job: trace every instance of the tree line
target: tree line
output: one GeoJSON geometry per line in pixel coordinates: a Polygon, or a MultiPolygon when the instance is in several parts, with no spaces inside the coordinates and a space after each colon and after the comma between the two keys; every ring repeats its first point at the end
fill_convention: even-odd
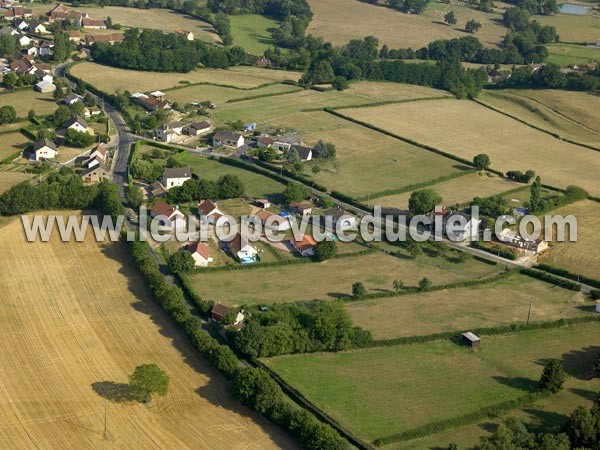
{"type": "MultiPolygon", "coordinates": [[[[189,41],[184,37],[177,34],[166,34],[157,30],[145,30],[140,32],[137,28],[127,29],[123,41],[111,45],[103,42],[92,44],[91,51],[92,58],[99,63],[122,68],[138,70],[162,72],[180,72],[185,73],[195,69],[200,63],[207,67],[218,68],[226,68],[235,63],[241,63],[238,49],[234,47],[229,49],[213,47],[199,41],[189,41]]],[[[241,51],[245,61],[245,51],[241,51]]]]}

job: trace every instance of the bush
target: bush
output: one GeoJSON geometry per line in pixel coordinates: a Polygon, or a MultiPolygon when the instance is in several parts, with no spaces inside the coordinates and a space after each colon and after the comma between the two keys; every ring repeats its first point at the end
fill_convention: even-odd
{"type": "Polygon", "coordinates": [[[317,244],[314,249],[314,256],[317,261],[321,262],[332,258],[336,255],[337,251],[337,242],[325,240],[318,243],[317,244]]]}
{"type": "Polygon", "coordinates": [[[568,281],[538,270],[532,269],[521,269],[520,272],[525,275],[556,285],[565,289],[578,292],[581,291],[582,287],[579,283],[576,283],[568,281]]]}
{"type": "Polygon", "coordinates": [[[191,254],[187,251],[179,251],[170,255],[168,261],[169,267],[173,273],[181,274],[189,272],[193,270],[195,266],[195,262],[191,254]]]}
{"type": "Polygon", "coordinates": [[[545,367],[541,377],[539,381],[539,388],[543,391],[547,391],[552,393],[556,393],[560,391],[566,379],[566,375],[563,367],[560,361],[556,360],[551,360],[545,367]]]}

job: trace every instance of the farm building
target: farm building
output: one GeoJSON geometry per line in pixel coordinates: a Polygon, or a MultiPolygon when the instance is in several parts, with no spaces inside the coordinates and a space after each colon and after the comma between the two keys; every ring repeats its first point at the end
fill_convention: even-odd
{"type": "Polygon", "coordinates": [[[54,85],[52,81],[44,80],[41,81],[35,85],[35,89],[40,92],[45,93],[53,92],[56,90],[56,86],[54,85]]]}
{"type": "Polygon", "coordinates": [[[481,339],[473,333],[471,332],[467,332],[462,334],[462,338],[463,342],[464,342],[472,348],[478,348],[480,347],[481,339]]]}

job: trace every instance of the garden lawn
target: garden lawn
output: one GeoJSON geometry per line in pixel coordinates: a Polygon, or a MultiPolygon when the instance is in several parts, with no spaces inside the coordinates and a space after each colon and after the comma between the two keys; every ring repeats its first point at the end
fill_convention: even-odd
{"type": "Polygon", "coordinates": [[[451,263],[440,258],[439,265],[433,265],[427,259],[427,264],[420,264],[416,261],[393,257],[379,252],[364,256],[348,257],[330,260],[320,263],[311,263],[275,267],[255,268],[248,270],[192,274],[189,278],[197,293],[202,297],[230,305],[236,305],[266,303],[285,303],[318,299],[336,298],[351,293],[352,283],[362,282],[369,293],[387,292],[392,289],[393,280],[398,279],[404,281],[407,287],[415,287],[423,277],[429,278],[435,285],[488,276],[496,272],[498,268],[470,259],[463,263],[451,263]]]}
{"type": "Polygon", "coordinates": [[[479,411],[481,408],[521,397],[536,386],[545,362],[550,358],[562,358],[567,371],[574,376],[587,375],[600,346],[600,336],[597,323],[548,330],[524,332],[515,335],[483,337],[481,350],[476,352],[448,341],[335,353],[288,356],[267,359],[263,361],[304,395],[345,427],[362,438],[371,441],[421,426],[479,411]]]}

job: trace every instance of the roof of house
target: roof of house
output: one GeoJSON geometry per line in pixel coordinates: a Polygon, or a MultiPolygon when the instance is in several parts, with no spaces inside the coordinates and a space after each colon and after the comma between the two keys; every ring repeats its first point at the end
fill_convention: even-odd
{"type": "Polygon", "coordinates": [[[163,177],[166,179],[177,178],[191,178],[191,169],[183,167],[179,168],[165,168],[163,173],[163,177]]]}
{"type": "Polygon", "coordinates": [[[101,19],[97,19],[83,18],[82,23],[83,27],[99,27],[106,26],[106,25],[105,21],[101,19]]]}
{"type": "Polygon", "coordinates": [[[124,34],[119,32],[109,34],[91,35],[86,35],[86,39],[89,45],[90,45],[96,42],[115,42],[120,41],[124,39],[124,34]]]}
{"type": "Polygon", "coordinates": [[[218,130],[215,134],[213,139],[218,141],[227,140],[231,140],[236,141],[243,136],[239,133],[234,132],[227,130],[218,130]]]}
{"type": "Polygon", "coordinates": [[[306,203],[301,203],[294,201],[289,204],[289,207],[296,210],[301,211],[308,210],[306,209],[311,209],[312,207],[310,204],[306,203]]]}
{"type": "Polygon", "coordinates": [[[68,8],[62,3],[59,3],[48,12],[48,15],[56,11],[64,12],[68,12],[68,8]]]}
{"type": "Polygon", "coordinates": [[[228,244],[230,249],[235,253],[239,253],[244,246],[250,245],[247,239],[242,238],[241,234],[238,231],[234,237],[228,244]]]}
{"type": "Polygon", "coordinates": [[[42,138],[36,141],[35,141],[33,145],[34,151],[36,151],[46,146],[54,150],[54,151],[58,151],[57,150],[55,143],[47,138],[42,138]]]}
{"type": "Polygon", "coordinates": [[[215,304],[211,312],[213,314],[221,316],[221,317],[230,312],[230,308],[222,304],[218,303],[216,304],[215,304]]]}
{"type": "Polygon", "coordinates": [[[83,176],[84,176],[88,175],[93,172],[99,170],[103,171],[107,175],[109,171],[108,168],[101,163],[97,166],[90,168],[87,169],[80,174],[83,176]]]}
{"type": "Polygon", "coordinates": [[[97,146],[91,150],[90,155],[96,153],[98,153],[104,158],[107,152],[106,148],[102,145],[99,145],[97,146]]]}
{"type": "Polygon", "coordinates": [[[472,342],[476,342],[480,341],[480,338],[473,333],[471,332],[465,332],[467,333],[463,333],[462,336],[472,342]]]}
{"type": "Polygon", "coordinates": [[[275,140],[267,136],[263,136],[256,138],[256,142],[266,145],[272,145],[275,141],[275,140]]]}
{"type": "Polygon", "coordinates": [[[88,128],[88,124],[87,123],[82,117],[78,115],[74,115],[65,125],[65,128],[69,128],[76,123],[87,129],[88,128]]]}
{"type": "Polygon", "coordinates": [[[300,251],[304,251],[312,248],[317,245],[316,241],[310,236],[309,235],[306,235],[302,236],[301,240],[295,240],[296,246],[300,251]]]}
{"type": "Polygon", "coordinates": [[[343,216],[350,216],[354,217],[354,215],[344,210],[339,206],[335,206],[335,207],[329,209],[325,211],[325,216],[331,216],[337,219],[341,218],[343,216]]]}
{"type": "Polygon", "coordinates": [[[253,215],[258,218],[263,222],[267,221],[270,217],[275,216],[282,217],[275,214],[274,213],[264,210],[259,210],[253,215]]]}
{"type": "Polygon", "coordinates": [[[165,95],[165,93],[161,91],[157,90],[152,92],[151,91],[150,95],[156,97],[161,97],[165,95]]]}
{"type": "Polygon", "coordinates": [[[199,242],[195,242],[193,243],[192,243],[187,246],[187,250],[191,253],[197,253],[203,258],[207,261],[210,255],[210,251],[209,247],[205,243],[199,242]]]}
{"type": "Polygon", "coordinates": [[[74,101],[82,101],[82,97],[77,94],[74,93],[70,93],[64,97],[63,101],[66,103],[74,101]]]}
{"type": "Polygon", "coordinates": [[[69,38],[81,38],[83,37],[83,33],[79,30],[67,30],[66,32],[69,38]]]}
{"type": "Polygon", "coordinates": [[[175,207],[164,202],[158,202],[156,203],[155,203],[151,210],[151,213],[155,215],[162,215],[168,217],[169,217],[177,210],[175,207]]]}
{"type": "Polygon", "coordinates": [[[165,123],[156,128],[158,129],[156,130],[160,130],[164,132],[175,129],[176,128],[181,128],[183,124],[179,121],[173,121],[171,122],[165,123]]]}
{"type": "Polygon", "coordinates": [[[182,35],[187,35],[191,33],[193,32],[181,29],[176,29],[175,32],[182,35]]]}
{"type": "Polygon", "coordinates": [[[256,204],[257,203],[264,206],[265,205],[269,205],[272,203],[269,200],[265,199],[260,199],[256,200],[256,204]]]}
{"type": "Polygon", "coordinates": [[[312,148],[307,147],[299,145],[292,145],[290,150],[295,150],[298,154],[301,159],[305,160],[309,158],[311,156],[312,152],[312,148]]]}
{"type": "Polygon", "coordinates": [[[36,87],[40,88],[40,89],[45,87],[48,86],[53,85],[53,82],[48,80],[44,80],[39,82],[36,84],[36,87]]]}
{"type": "Polygon", "coordinates": [[[191,127],[197,129],[203,129],[210,128],[211,126],[209,122],[205,121],[199,121],[201,122],[196,122],[188,125],[191,127]]]}
{"type": "Polygon", "coordinates": [[[198,207],[198,211],[200,215],[205,216],[209,215],[211,212],[218,208],[216,204],[210,200],[205,200],[199,204],[198,207]]]}

